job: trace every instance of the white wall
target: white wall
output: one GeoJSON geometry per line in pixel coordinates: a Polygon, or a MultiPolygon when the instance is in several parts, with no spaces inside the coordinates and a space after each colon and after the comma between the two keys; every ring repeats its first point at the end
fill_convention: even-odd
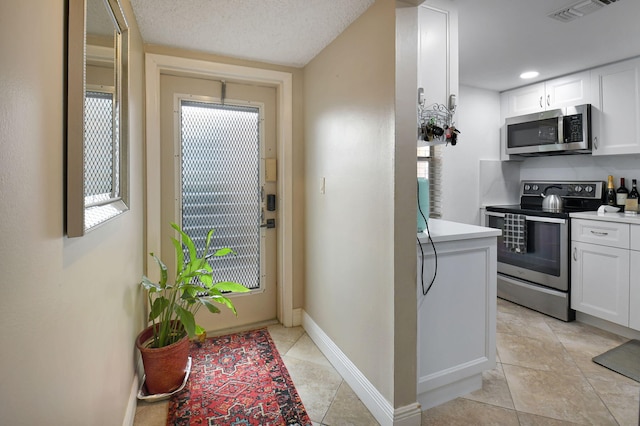
{"type": "Polygon", "coordinates": [[[69,239],[64,236],[64,126],[65,0],[0,2],[0,55],[0,140],[2,152],[0,159],[0,270],[2,274],[0,304],[0,425],[111,425],[122,424],[134,376],[134,337],[142,327],[142,302],[138,284],[142,271],[143,254],[142,239],[142,43],[127,0],[125,10],[133,27],[131,49],[131,211],[81,238],[69,239]]]}
{"type": "Polygon", "coordinates": [[[520,179],[571,180],[597,180],[606,181],[608,175],[613,175],[617,187],[619,183],[619,177],[625,177],[627,189],[631,189],[631,179],[640,179],[640,155],[621,155],[600,157],[588,155],[569,155],[563,156],[528,158],[523,161],[520,167],[520,179]]]}
{"type": "MultiPolygon", "coordinates": [[[[378,0],[357,20],[305,67],[304,84],[305,108],[306,205],[306,270],[305,311],[358,368],[386,399],[394,401],[394,170],[395,2],[391,0],[378,0]],[[324,178],[326,193],[320,193],[324,178]]],[[[412,351],[415,365],[415,347],[407,349],[412,351]]],[[[415,219],[409,224],[415,229],[415,219]]]]}
{"type": "Polygon", "coordinates": [[[470,224],[479,224],[479,210],[486,195],[487,180],[498,181],[503,180],[503,172],[499,163],[500,117],[500,100],[498,92],[475,88],[461,85],[459,89],[458,106],[454,119],[456,127],[460,130],[457,146],[448,145],[444,147],[443,186],[443,219],[470,224]],[[486,169],[490,169],[490,174],[483,168],[484,174],[480,174],[481,164],[480,160],[485,160],[486,169]]]}

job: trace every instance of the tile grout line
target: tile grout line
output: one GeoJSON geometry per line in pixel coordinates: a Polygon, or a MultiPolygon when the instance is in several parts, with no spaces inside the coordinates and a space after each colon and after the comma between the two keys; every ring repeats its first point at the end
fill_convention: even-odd
{"type": "Polygon", "coordinates": [[[565,345],[562,341],[556,334],[552,327],[549,327],[554,335],[560,342],[564,350],[567,354],[575,366],[594,393],[610,415],[613,420],[619,425],[620,424],[614,414],[609,407],[609,406],[594,386],[585,373],[580,367],[574,358],[574,357],[567,349],[565,345]]]}
{"type": "Polygon", "coordinates": [[[334,394],[328,407],[322,418],[321,423],[321,425],[326,426],[331,426],[326,424],[324,422],[331,408],[337,397],[338,392],[341,387],[344,383],[344,379],[342,379],[340,383],[340,384],[336,390],[335,394],[334,394]]]}
{"type": "MultiPolygon", "coordinates": [[[[286,353],[281,355],[289,358],[312,363],[318,365],[322,365],[315,362],[298,358],[294,356],[287,355],[306,334],[308,336],[307,332],[302,328],[303,332],[293,343],[286,353]]],[[[338,390],[344,381],[344,379],[341,379],[341,382],[332,398],[330,403],[326,411],[319,422],[319,426],[327,426],[324,421],[331,407],[337,396],[338,390]]],[[[304,401],[302,401],[302,402],[304,406],[304,401]]],[[[283,360],[284,363],[284,357],[283,360]]],[[[286,367],[286,361],[285,364],[286,367]]]]}
{"type": "MultiPolygon", "coordinates": [[[[616,423],[616,424],[620,424],[611,411],[609,407],[594,387],[584,372],[579,366],[575,359],[567,349],[564,343],[557,334],[555,330],[549,324],[549,319],[542,317],[546,327],[553,336],[557,343],[559,343],[562,350],[569,358],[579,373],[581,378],[587,382],[589,386],[616,423]]],[[[505,373],[505,380],[518,419],[518,421],[521,425],[519,413],[527,414],[531,414],[539,416],[539,414],[529,413],[525,411],[521,411],[516,408],[515,403],[507,377],[505,373]]],[[[541,416],[554,420],[561,420],[553,417],[541,416]]],[[[517,336],[521,336],[517,333],[502,333],[505,334],[509,334],[517,336]]],[[[534,337],[528,337],[532,339],[541,340],[534,337]]],[[[508,365],[515,365],[513,364],[505,363],[508,365]]],[[[502,361],[501,364],[505,364],[502,361]]]]}

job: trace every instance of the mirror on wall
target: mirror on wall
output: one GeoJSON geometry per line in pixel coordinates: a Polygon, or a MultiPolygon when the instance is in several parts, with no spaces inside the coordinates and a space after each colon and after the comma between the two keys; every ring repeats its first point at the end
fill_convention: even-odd
{"type": "Polygon", "coordinates": [[[67,155],[66,230],[68,237],[78,237],[128,210],[128,125],[127,121],[128,65],[128,26],[119,0],[69,0],[68,64],[67,155]]]}

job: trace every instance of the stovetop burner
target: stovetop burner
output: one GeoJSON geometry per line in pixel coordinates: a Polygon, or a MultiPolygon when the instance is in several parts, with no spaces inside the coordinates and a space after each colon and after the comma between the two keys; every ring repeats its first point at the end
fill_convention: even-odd
{"type": "Polygon", "coordinates": [[[487,206],[486,211],[521,214],[548,217],[565,218],[569,217],[569,212],[594,211],[603,203],[604,191],[604,182],[600,181],[521,181],[520,204],[510,205],[487,206]],[[564,207],[561,211],[553,212],[542,210],[543,194],[549,195],[554,194],[558,195],[563,199],[564,207]]]}

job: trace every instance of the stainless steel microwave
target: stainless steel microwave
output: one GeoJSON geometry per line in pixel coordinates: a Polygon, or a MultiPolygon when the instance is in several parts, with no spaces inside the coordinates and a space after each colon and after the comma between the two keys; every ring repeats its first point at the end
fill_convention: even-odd
{"type": "Polygon", "coordinates": [[[506,154],[513,155],[534,156],[556,154],[591,153],[591,104],[585,104],[577,106],[557,109],[515,117],[507,118],[505,122],[506,144],[506,154]]]}

